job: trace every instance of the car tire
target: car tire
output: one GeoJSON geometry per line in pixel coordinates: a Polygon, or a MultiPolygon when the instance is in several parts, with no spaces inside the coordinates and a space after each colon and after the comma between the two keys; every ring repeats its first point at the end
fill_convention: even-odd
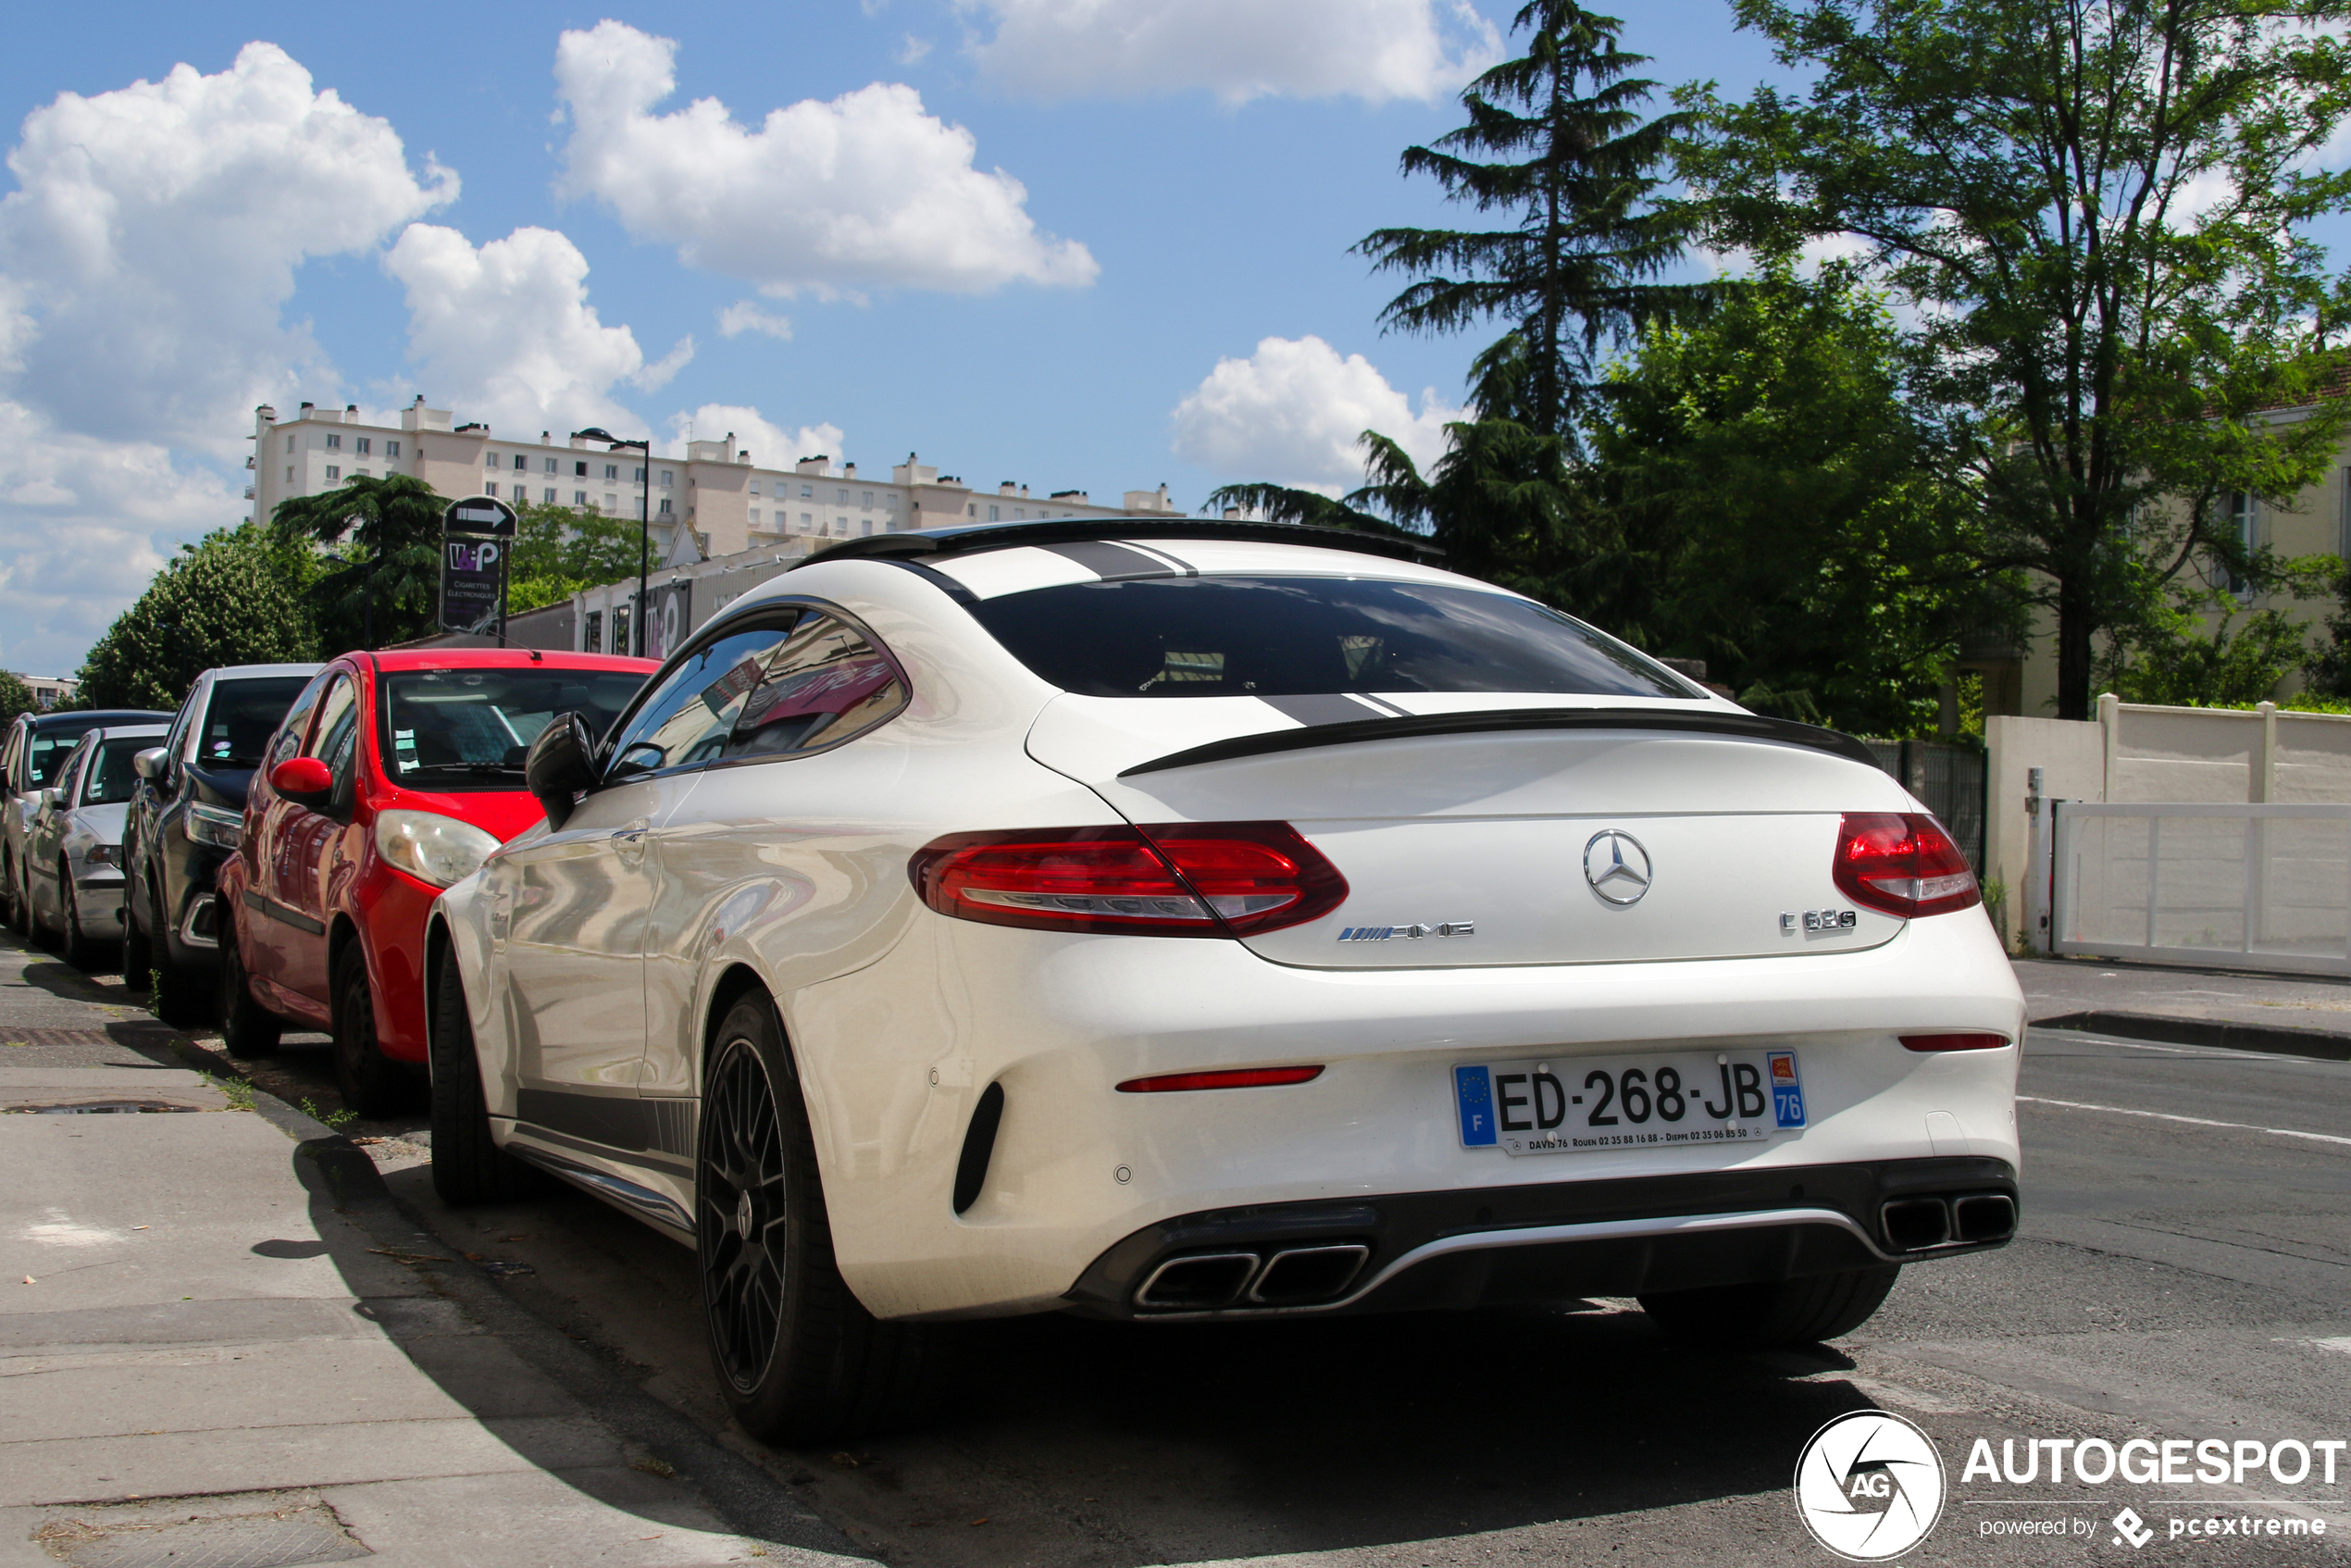
{"type": "MultiPolygon", "coordinates": [[[[180,1027],[204,1022],[207,1004],[215,999],[205,996],[204,981],[193,971],[173,961],[168,945],[168,925],[164,915],[159,883],[150,882],[148,903],[154,952],[151,1002],[157,1016],[165,1022],[180,1027]]],[[[225,954],[232,928],[224,905],[217,927],[225,954]]]]}
{"type": "Polygon", "coordinates": [[[456,1207],[514,1201],[538,1190],[544,1185],[537,1171],[498,1148],[492,1137],[479,1064],[465,996],[461,972],[454,952],[445,949],[440,957],[428,1031],[430,1065],[430,1166],[435,1191],[443,1202],[456,1207]]]}
{"type": "Polygon", "coordinates": [[[283,1020],[264,1007],[253,994],[249,976],[243,964],[235,923],[224,921],[219,927],[218,995],[218,1003],[223,1047],[233,1057],[253,1058],[275,1055],[280,1048],[283,1020]]]}
{"type": "Polygon", "coordinates": [[[58,870],[61,914],[61,954],[67,964],[87,974],[96,969],[100,960],[99,945],[90,938],[83,929],[77,894],[73,887],[69,864],[60,861],[58,870]]]}
{"type": "Polygon", "coordinates": [[[1674,1339],[1725,1349],[1761,1349],[1809,1344],[1847,1334],[1868,1320],[1884,1301],[1900,1271],[1897,1265],[1888,1264],[1768,1283],[1645,1294],[1637,1300],[1656,1326],[1674,1339]]]}
{"type": "Polygon", "coordinates": [[[345,1108],[360,1117],[378,1119],[396,1114],[408,1107],[414,1086],[410,1072],[383,1054],[379,1047],[364,951],[355,940],[345,949],[335,967],[333,1037],[338,1085],[345,1108]]]}
{"type": "Polygon", "coordinates": [[[143,901],[134,895],[132,884],[127,881],[124,891],[122,949],[122,974],[126,987],[135,991],[150,987],[155,955],[154,948],[146,929],[141,923],[139,913],[143,901]]]}
{"type": "Polygon", "coordinates": [[[774,1008],[765,994],[753,993],[729,1010],[712,1043],[696,1164],[697,1259],[710,1346],[720,1390],[744,1430],[765,1442],[793,1445],[862,1435],[917,1421],[937,1395],[950,1329],[878,1321],[859,1302],[838,1271],[809,1119],[774,1008]]]}
{"type": "Polygon", "coordinates": [[[19,880],[11,865],[5,867],[5,876],[0,878],[6,884],[0,887],[0,914],[5,914],[6,927],[21,938],[31,935],[29,909],[19,893],[19,880]]]}

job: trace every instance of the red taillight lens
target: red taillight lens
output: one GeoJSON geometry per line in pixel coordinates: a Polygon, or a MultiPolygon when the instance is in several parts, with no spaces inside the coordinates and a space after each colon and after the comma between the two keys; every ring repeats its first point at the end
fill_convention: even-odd
{"type": "Polygon", "coordinates": [[[1834,883],[1857,903],[1904,919],[1965,909],[1980,902],[1979,886],[1964,857],[1934,819],[1922,814],[1872,813],[1844,815],[1833,868],[1834,883]]]}
{"type": "Polygon", "coordinates": [[[1239,823],[1036,829],[949,835],[925,847],[910,860],[910,877],[926,904],[941,914],[993,924],[1067,931],[1211,937],[1252,934],[1311,921],[1342,902],[1349,890],[1336,868],[1286,823],[1239,823]]]}
{"type": "Polygon", "coordinates": [[[1901,1042],[1907,1049],[1916,1052],[1946,1052],[2006,1048],[2010,1043],[2006,1036],[1995,1033],[1940,1033],[1900,1036],[1901,1042]]]}
{"type": "Polygon", "coordinates": [[[1325,1070],[1321,1064],[1187,1073],[1143,1077],[1118,1083],[1117,1091],[1126,1093],[1183,1091],[1299,1084],[1313,1080],[1325,1070]]]}

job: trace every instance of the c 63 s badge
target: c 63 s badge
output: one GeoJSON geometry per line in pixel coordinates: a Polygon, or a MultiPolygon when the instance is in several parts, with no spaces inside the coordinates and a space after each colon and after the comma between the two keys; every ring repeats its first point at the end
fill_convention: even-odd
{"type": "Polygon", "coordinates": [[[1383,941],[1398,939],[1416,940],[1432,936],[1443,938],[1469,937],[1474,934],[1474,921],[1453,921],[1436,924],[1380,925],[1344,927],[1336,940],[1341,942],[1383,941]]]}

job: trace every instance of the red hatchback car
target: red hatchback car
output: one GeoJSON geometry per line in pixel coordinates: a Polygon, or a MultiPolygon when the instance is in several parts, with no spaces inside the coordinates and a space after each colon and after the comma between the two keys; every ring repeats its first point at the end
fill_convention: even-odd
{"type": "Polygon", "coordinates": [[[439,649],[342,655],[328,664],[294,700],[252,781],[240,851],[219,871],[221,1010],[225,1042],[235,1054],[268,1054],[287,1026],[330,1031],[345,1104],[363,1116],[393,1113],[421,1086],[427,1046],[422,965],[426,911],[442,890],[469,875],[491,850],[541,820],[543,810],[523,786],[523,757],[529,743],[558,714],[578,712],[592,734],[603,732],[658,666],[655,661],[562,652],[439,649]]]}

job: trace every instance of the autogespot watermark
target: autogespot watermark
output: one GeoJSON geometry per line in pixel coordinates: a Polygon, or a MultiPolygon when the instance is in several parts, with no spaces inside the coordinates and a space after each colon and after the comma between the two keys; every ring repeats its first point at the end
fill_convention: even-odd
{"type": "MultiPolygon", "coordinates": [[[[1934,1529],[1946,1508],[1949,1485],[1936,1443],[1918,1425],[1888,1412],[1866,1409],[1831,1420],[1808,1440],[1798,1459],[1794,1495],[1799,1515],[1819,1543],[1837,1556],[1854,1562],[1885,1562],[1909,1552],[1934,1529]]],[[[1960,1490],[2032,1486],[2270,1488],[2308,1484],[2338,1487],[2350,1439],[2003,1438],[1975,1437],[1959,1475],[1960,1490]]],[[[2308,1511],[2316,1499],[2146,1498],[2160,1519],[2145,1519],[2124,1493],[2122,1508],[2108,1520],[2079,1513],[2082,1505],[2102,1512],[2117,1497],[2015,1500],[2055,1504],[2069,1511],[2059,1514],[1990,1515],[1976,1520],[1977,1535],[1986,1538],[2096,1540],[2133,1553],[2160,1539],[2191,1543],[2234,1538],[2316,1540],[2328,1535],[2328,1522],[2308,1511]]],[[[1963,1505],[2003,1509],[2007,1500],[1996,1496],[1959,1499],[1963,1505]]]]}

